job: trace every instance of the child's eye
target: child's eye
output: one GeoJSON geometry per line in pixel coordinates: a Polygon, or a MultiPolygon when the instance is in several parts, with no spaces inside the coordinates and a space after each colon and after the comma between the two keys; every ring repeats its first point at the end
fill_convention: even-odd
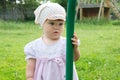
{"type": "Polygon", "coordinates": [[[60,26],[65,25],[63,23],[59,23],[60,26]]]}
{"type": "Polygon", "coordinates": [[[54,22],[51,22],[48,24],[53,25],[54,25],[54,22]]]}

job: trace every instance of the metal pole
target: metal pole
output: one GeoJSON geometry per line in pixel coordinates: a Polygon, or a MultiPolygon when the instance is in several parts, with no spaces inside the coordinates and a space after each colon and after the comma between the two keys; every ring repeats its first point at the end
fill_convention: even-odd
{"type": "Polygon", "coordinates": [[[68,0],[67,16],[67,29],[66,33],[67,35],[67,40],[66,38],[67,42],[66,55],[66,80],[73,80],[73,47],[71,39],[73,37],[74,31],[74,22],[75,14],[76,0],[68,0]]]}

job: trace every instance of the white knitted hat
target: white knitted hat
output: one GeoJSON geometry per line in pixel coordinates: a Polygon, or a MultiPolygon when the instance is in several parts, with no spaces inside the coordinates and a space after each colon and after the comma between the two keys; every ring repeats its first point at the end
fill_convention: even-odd
{"type": "Polygon", "coordinates": [[[65,21],[66,19],[66,14],[65,10],[62,6],[57,3],[45,3],[41,5],[34,11],[35,17],[35,22],[36,24],[40,24],[42,27],[44,23],[47,19],[53,20],[60,19],[65,21]]]}

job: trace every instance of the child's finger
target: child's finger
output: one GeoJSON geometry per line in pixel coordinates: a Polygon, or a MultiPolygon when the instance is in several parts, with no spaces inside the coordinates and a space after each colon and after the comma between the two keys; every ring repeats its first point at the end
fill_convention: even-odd
{"type": "Polygon", "coordinates": [[[74,38],[77,39],[79,38],[77,36],[75,32],[74,34],[74,38]]]}
{"type": "Polygon", "coordinates": [[[76,42],[72,42],[73,45],[78,45],[78,43],[76,42]]]}
{"type": "Polygon", "coordinates": [[[80,45],[80,40],[79,39],[71,38],[72,42],[76,44],[76,45],[80,45]]]}
{"type": "Polygon", "coordinates": [[[78,42],[78,39],[72,38],[70,39],[74,42],[78,42]]]}
{"type": "Polygon", "coordinates": [[[78,40],[73,40],[73,42],[78,43],[78,40]]]}
{"type": "Polygon", "coordinates": [[[78,44],[78,40],[73,38],[72,39],[72,43],[77,44],[78,44]]]}

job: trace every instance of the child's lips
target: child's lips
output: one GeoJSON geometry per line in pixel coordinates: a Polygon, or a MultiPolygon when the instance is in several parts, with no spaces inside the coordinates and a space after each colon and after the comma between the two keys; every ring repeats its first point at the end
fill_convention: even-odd
{"type": "Polygon", "coordinates": [[[54,31],[54,34],[58,34],[59,32],[58,31],[54,31]]]}
{"type": "Polygon", "coordinates": [[[53,33],[59,33],[57,31],[53,33]]]}

